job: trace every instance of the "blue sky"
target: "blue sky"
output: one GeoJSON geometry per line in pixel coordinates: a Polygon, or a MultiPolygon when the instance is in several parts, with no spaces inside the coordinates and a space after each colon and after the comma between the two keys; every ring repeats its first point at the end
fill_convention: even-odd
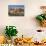
{"type": "Polygon", "coordinates": [[[8,5],[8,8],[24,8],[24,5],[8,5]]]}

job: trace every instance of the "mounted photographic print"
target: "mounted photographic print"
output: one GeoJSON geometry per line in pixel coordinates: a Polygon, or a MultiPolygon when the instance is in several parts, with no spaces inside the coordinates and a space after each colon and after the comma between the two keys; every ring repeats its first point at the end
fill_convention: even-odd
{"type": "Polygon", "coordinates": [[[24,5],[8,5],[8,15],[11,16],[24,16],[24,5]]]}

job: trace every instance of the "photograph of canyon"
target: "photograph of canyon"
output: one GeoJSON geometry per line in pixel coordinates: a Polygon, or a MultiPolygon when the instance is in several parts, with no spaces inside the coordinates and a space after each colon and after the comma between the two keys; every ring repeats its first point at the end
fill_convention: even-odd
{"type": "Polygon", "coordinates": [[[24,5],[8,5],[8,15],[11,16],[24,16],[24,5]]]}

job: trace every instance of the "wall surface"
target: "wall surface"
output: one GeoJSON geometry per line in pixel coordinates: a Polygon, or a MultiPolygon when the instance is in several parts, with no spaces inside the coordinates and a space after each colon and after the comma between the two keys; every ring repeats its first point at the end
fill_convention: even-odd
{"type": "MultiPolygon", "coordinates": [[[[36,21],[35,16],[41,13],[40,6],[46,5],[46,0],[0,0],[0,34],[4,34],[4,30],[6,25],[15,25],[17,28],[18,31],[19,31],[18,36],[21,36],[23,34],[24,36],[28,36],[28,37],[37,33],[36,31],[37,29],[43,29],[43,30],[46,30],[46,28],[43,28],[39,26],[38,23],[36,21]],[[21,17],[18,16],[18,17],[14,16],[13,17],[8,16],[8,6],[9,4],[14,4],[17,5],[17,4],[24,4],[25,7],[25,16],[21,17]]],[[[41,34],[41,33],[38,33],[38,34],[41,34]]],[[[43,33],[42,34],[43,34],[43,33]]],[[[41,37],[41,36],[40,37],[41,37]]]]}

